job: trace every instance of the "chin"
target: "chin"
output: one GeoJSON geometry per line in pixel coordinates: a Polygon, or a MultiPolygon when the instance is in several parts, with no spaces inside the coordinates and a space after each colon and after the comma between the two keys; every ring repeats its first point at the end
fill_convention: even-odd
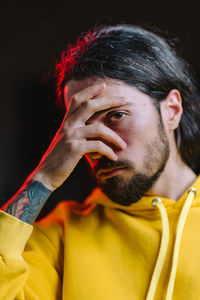
{"type": "Polygon", "coordinates": [[[157,180],[160,176],[163,170],[163,165],[157,172],[150,176],[148,176],[144,174],[139,173],[134,175],[130,177],[130,175],[128,180],[121,177],[121,175],[111,177],[106,179],[104,183],[99,182],[99,185],[104,193],[114,202],[124,206],[128,206],[139,201],[153,185],[157,180]]]}

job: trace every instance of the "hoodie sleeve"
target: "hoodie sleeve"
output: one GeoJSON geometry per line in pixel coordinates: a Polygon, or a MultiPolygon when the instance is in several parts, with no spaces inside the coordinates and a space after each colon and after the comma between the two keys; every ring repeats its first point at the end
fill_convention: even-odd
{"type": "Polygon", "coordinates": [[[36,300],[50,300],[61,299],[62,265],[63,254],[62,239],[62,228],[55,223],[53,223],[49,226],[40,225],[35,223],[33,226],[21,221],[5,212],[0,211],[0,291],[1,299],[8,300],[23,300],[27,299],[36,300]]]}

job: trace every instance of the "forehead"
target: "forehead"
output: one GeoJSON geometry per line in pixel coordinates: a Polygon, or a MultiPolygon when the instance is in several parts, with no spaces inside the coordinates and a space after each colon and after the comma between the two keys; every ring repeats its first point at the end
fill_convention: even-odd
{"type": "Polygon", "coordinates": [[[94,84],[102,83],[106,83],[106,87],[101,94],[96,97],[96,98],[105,97],[124,97],[127,101],[134,105],[137,104],[137,106],[144,105],[150,105],[152,108],[152,100],[150,97],[133,86],[130,86],[120,81],[113,79],[90,78],[89,78],[80,81],[74,80],[69,81],[65,86],[64,89],[64,96],[66,107],[70,102],[70,100],[72,96],[94,84]]]}

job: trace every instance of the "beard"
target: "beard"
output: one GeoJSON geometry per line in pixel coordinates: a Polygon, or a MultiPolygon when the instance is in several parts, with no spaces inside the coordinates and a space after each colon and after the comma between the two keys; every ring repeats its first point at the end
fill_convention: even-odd
{"type": "Polygon", "coordinates": [[[139,201],[144,194],[151,188],[158,179],[162,173],[166,165],[166,163],[169,157],[169,143],[161,120],[158,127],[158,134],[156,138],[149,144],[145,145],[146,151],[143,161],[143,171],[138,172],[135,164],[131,161],[127,160],[123,160],[115,162],[110,160],[106,157],[103,157],[94,164],[93,171],[94,175],[96,175],[97,181],[98,184],[104,193],[114,202],[124,206],[128,206],[139,201]],[[128,179],[118,175],[105,179],[104,181],[100,180],[97,174],[100,169],[107,169],[110,168],[123,168],[132,174],[128,179]]]}

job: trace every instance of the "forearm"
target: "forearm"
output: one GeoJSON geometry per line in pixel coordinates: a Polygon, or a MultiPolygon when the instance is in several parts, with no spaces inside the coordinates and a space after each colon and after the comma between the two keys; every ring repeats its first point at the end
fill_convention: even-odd
{"type": "Polygon", "coordinates": [[[48,199],[52,192],[49,188],[46,187],[38,175],[30,175],[24,183],[20,189],[1,209],[6,212],[27,223],[32,224],[35,220],[40,212],[47,199],[48,199]]]}

